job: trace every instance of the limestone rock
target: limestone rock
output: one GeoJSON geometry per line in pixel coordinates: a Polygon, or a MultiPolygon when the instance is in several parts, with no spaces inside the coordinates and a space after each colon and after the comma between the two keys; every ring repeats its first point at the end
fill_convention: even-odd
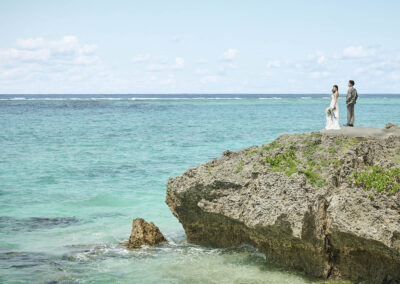
{"type": "Polygon", "coordinates": [[[138,248],[144,245],[153,246],[167,243],[167,241],[157,226],[155,226],[153,222],[148,223],[144,219],[140,218],[133,219],[132,230],[128,243],[127,241],[125,244],[128,248],[138,248]]]}
{"type": "Polygon", "coordinates": [[[397,125],[389,122],[389,123],[386,124],[385,129],[400,129],[400,127],[397,125]]]}
{"type": "Polygon", "coordinates": [[[379,192],[374,188],[366,188],[356,177],[361,173],[368,173],[374,165],[384,172],[400,168],[400,132],[396,130],[380,135],[366,133],[360,137],[361,130],[354,128],[352,135],[320,131],[307,134],[281,135],[274,142],[260,146],[253,146],[237,152],[225,151],[220,158],[187,170],[184,175],[168,180],[166,201],[172,212],[182,224],[189,242],[214,247],[238,246],[245,243],[253,245],[266,255],[267,260],[285,267],[300,270],[317,277],[328,279],[345,279],[370,283],[400,283],[400,191],[391,192],[396,186],[396,181],[392,182],[392,187],[379,192]]]}

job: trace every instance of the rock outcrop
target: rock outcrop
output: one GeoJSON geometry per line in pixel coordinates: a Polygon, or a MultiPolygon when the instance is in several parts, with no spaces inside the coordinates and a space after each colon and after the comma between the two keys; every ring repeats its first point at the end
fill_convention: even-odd
{"type": "Polygon", "coordinates": [[[389,123],[386,124],[385,129],[400,129],[400,126],[397,125],[389,122],[389,123]]]}
{"type": "Polygon", "coordinates": [[[167,241],[157,226],[155,226],[153,222],[148,223],[144,219],[140,218],[133,219],[132,231],[128,242],[123,244],[128,248],[138,248],[144,245],[153,246],[167,243],[167,241]]]}
{"type": "Polygon", "coordinates": [[[353,130],[343,130],[347,133],[326,131],[280,136],[274,142],[260,146],[253,146],[237,152],[225,151],[221,157],[186,171],[181,177],[169,178],[166,201],[172,212],[182,224],[189,242],[208,246],[221,247],[237,246],[245,243],[253,245],[266,255],[267,260],[285,267],[300,270],[310,275],[327,279],[345,279],[370,283],[400,283],[400,130],[392,126],[375,136],[354,127],[354,135],[349,135],[353,130]]]}

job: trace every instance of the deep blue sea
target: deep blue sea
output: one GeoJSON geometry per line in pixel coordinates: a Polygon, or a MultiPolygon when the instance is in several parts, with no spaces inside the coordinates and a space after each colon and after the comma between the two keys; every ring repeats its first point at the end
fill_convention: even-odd
{"type": "MultiPolygon", "coordinates": [[[[323,129],[325,122],[325,109],[330,103],[330,94],[310,95],[215,95],[0,95],[0,283],[315,283],[319,281],[267,264],[268,257],[249,247],[234,249],[212,249],[186,243],[184,231],[164,202],[168,177],[180,176],[186,169],[220,156],[225,149],[236,150],[253,145],[269,142],[284,133],[308,132],[323,129]],[[137,216],[156,223],[170,241],[169,245],[128,251],[118,243],[129,238],[132,220],[137,216]]],[[[400,124],[400,95],[360,95],[355,109],[357,126],[384,127],[387,122],[400,124]]],[[[345,123],[346,110],[344,98],[340,98],[340,122],[345,123]]]]}

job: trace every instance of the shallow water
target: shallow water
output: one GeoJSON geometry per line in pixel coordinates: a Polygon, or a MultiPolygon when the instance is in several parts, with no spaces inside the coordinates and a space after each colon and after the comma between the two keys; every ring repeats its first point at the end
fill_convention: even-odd
{"type": "MultiPolygon", "coordinates": [[[[318,281],[267,264],[267,257],[248,247],[225,250],[212,249],[186,244],[183,229],[164,203],[166,186],[169,177],[182,174],[186,169],[220,156],[225,149],[236,150],[252,145],[270,142],[282,133],[307,132],[324,128],[324,108],[329,104],[328,95],[268,96],[231,96],[225,95],[193,96],[171,95],[162,100],[159,96],[49,96],[0,96],[0,283],[40,282],[45,283],[288,283],[313,283],[318,281]],[[132,219],[139,216],[154,221],[172,243],[156,248],[145,248],[129,252],[118,243],[127,239],[130,232],[132,219]]],[[[400,95],[385,96],[370,95],[361,96],[356,107],[356,125],[383,127],[387,121],[400,124],[400,95]]],[[[345,104],[340,98],[341,123],[345,123],[345,104]]]]}

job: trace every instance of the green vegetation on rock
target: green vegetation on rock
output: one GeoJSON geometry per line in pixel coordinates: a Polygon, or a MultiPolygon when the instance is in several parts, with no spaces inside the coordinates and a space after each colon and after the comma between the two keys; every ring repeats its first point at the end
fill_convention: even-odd
{"type": "Polygon", "coordinates": [[[371,193],[369,193],[368,196],[371,200],[374,200],[375,198],[375,196],[371,193]]]}
{"type": "Polygon", "coordinates": [[[239,166],[236,168],[235,173],[238,173],[242,171],[243,169],[244,160],[242,158],[239,162],[239,166]]]}
{"type": "Polygon", "coordinates": [[[243,166],[238,166],[235,171],[235,173],[238,173],[242,171],[243,170],[243,166]]]}
{"type": "Polygon", "coordinates": [[[260,158],[259,162],[264,165],[269,164],[272,168],[273,171],[280,172],[285,172],[286,176],[290,176],[295,173],[303,173],[307,178],[307,179],[313,186],[320,187],[325,186],[326,182],[319,172],[321,172],[321,168],[329,163],[334,163],[333,159],[330,161],[323,163],[317,163],[313,160],[309,160],[303,165],[296,157],[296,149],[291,149],[286,151],[279,154],[272,156],[268,156],[264,159],[260,158]]]}
{"type": "MultiPolygon", "coordinates": [[[[350,149],[351,147],[359,144],[360,142],[357,138],[351,137],[348,138],[335,140],[335,144],[339,146],[344,150],[350,149]]],[[[361,140],[363,140],[362,138],[361,140]]]]}
{"type": "Polygon", "coordinates": [[[400,168],[393,168],[388,170],[380,168],[379,166],[372,166],[363,171],[359,172],[360,171],[354,171],[354,176],[356,184],[360,185],[366,190],[375,190],[381,193],[385,193],[389,195],[395,193],[400,190],[400,168]]]}
{"type": "Polygon", "coordinates": [[[343,164],[343,162],[338,160],[339,159],[334,158],[329,160],[329,164],[333,164],[336,169],[341,167],[343,164]]]}
{"type": "Polygon", "coordinates": [[[303,141],[306,146],[305,150],[303,152],[303,156],[306,157],[310,157],[314,152],[318,151],[323,150],[323,147],[320,146],[320,140],[314,138],[317,137],[321,137],[316,134],[312,134],[305,139],[303,141]]]}
{"type": "Polygon", "coordinates": [[[338,133],[284,134],[271,143],[260,146],[251,146],[235,153],[230,151],[204,166],[213,166],[211,173],[203,170],[202,165],[189,174],[170,179],[167,188],[167,203],[184,226],[188,241],[203,245],[219,247],[234,247],[249,243],[267,255],[280,266],[291,268],[296,267],[312,275],[332,279],[347,277],[351,280],[367,283],[384,283],[400,279],[399,227],[396,222],[400,208],[400,130],[393,136],[388,129],[378,137],[356,138],[338,133]]]}
{"type": "Polygon", "coordinates": [[[267,145],[262,147],[263,151],[268,151],[272,149],[275,149],[280,147],[279,143],[276,141],[274,141],[272,142],[267,145]]]}
{"type": "Polygon", "coordinates": [[[311,184],[315,186],[320,187],[324,186],[326,183],[325,179],[324,179],[317,173],[311,170],[305,170],[304,173],[311,184]]]}
{"type": "Polygon", "coordinates": [[[247,151],[246,156],[252,156],[260,152],[257,150],[253,150],[248,152],[247,151]]]}
{"type": "Polygon", "coordinates": [[[265,158],[266,162],[271,165],[273,170],[281,172],[286,171],[286,173],[289,177],[292,173],[298,172],[297,164],[300,162],[296,159],[296,151],[293,149],[284,152],[271,157],[269,156],[265,158]]]}
{"type": "Polygon", "coordinates": [[[396,154],[395,161],[400,164],[400,150],[396,150],[396,154]]]}
{"type": "Polygon", "coordinates": [[[331,146],[328,148],[328,152],[331,154],[335,154],[337,151],[337,149],[335,147],[331,146]]]}

